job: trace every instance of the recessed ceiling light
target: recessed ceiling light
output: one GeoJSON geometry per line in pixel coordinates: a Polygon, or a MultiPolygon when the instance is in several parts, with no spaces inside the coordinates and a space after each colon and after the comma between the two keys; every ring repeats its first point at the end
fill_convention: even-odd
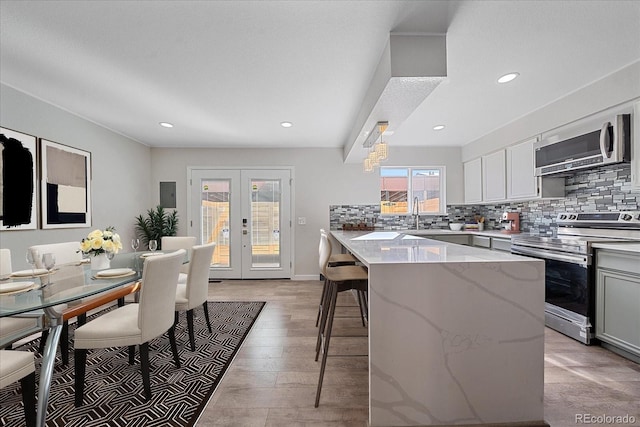
{"type": "Polygon", "coordinates": [[[433,127],[433,130],[437,131],[442,130],[446,127],[443,125],[437,125],[433,127]]]}
{"type": "Polygon", "coordinates": [[[289,128],[293,126],[294,125],[290,122],[286,121],[282,122],[281,121],[281,126],[285,128],[289,128]]]}
{"type": "Polygon", "coordinates": [[[513,80],[519,76],[519,73],[517,72],[511,72],[513,73],[509,73],[502,76],[497,80],[499,84],[500,83],[505,83],[509,82],[513,80]]]}
{"type": "Polygon", "coordinates": [[[159,125],[166,128],[173,128],[174,126],[173,124],[166,122],[160,122],[159,125]]]}

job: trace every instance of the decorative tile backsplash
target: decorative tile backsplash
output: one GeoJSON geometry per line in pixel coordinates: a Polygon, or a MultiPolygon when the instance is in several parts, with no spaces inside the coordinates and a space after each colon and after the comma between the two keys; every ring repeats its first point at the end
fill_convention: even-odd
{"type": "MultiPolygon", "coordinates": [[[[560,212],[582,212],[624,210],[640,210],[640,190],[632,189],[630,163],[622,163],[576,173],[565,178],[566,197],[558,199],[531,200],[499,204],[447,205],[447,215],[432,216],[420,215],[420,228],[448,228],[449,222],[458,222],[473,221],[474,215],[485,216],[485,229],[500,229],[500,219],[504,211],[520,212],[521,231],[550,236],[555,225],[555,215],[560,212]]],[[[331,205],[330,210],[330,229],[339,229],[344,224],[375,224],[377,228],[389,230],[415,228],[414,218],[410,215],[380,215],[380,205],[331,205]]]]}

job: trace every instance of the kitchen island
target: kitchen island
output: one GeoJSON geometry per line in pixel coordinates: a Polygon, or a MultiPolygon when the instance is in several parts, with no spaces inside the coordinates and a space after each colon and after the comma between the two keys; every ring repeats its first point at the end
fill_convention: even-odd
{"type": "Polygon", "coordinates": [[[514,423],[543,424],[544,332],[544,262],[536,259],[443,242],[396,232],[332,231],[331,235],[369,269],[369,420],[371,426],[400,426],[514,423]]]}

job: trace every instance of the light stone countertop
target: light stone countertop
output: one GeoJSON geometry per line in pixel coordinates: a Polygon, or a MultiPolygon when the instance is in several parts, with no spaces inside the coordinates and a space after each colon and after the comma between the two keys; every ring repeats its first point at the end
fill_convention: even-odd
{"type": "MultiPolygon", "coordinates": [[[[332,230],[331,235],[342,245],[356,256],[367,266],[375,264],[430,263],[483,262],[500,262],[529,261],[533,258],[516,255],[505,252],[495,251],[439,241],[428,238],[428,231],[431,235],[440,234],[467,234],[471,232],[456,232],[444,230],[438,230],[442,233],[432,233],[436,230],[418,230],[419,235],[413,230],[385,231],[350,231],[332,230]]],[[[473,232],[474,234],[481,233],[500,233],[493,230],[493,232],[473,232]]],[[[499,236],[505,236],[501,232],[499,236]]]]}

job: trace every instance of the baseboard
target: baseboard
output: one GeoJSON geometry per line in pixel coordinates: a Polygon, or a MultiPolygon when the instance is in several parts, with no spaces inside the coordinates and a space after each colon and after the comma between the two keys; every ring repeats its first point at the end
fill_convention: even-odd
{"type": "Polygon", "coordinates": [[[313,275],[295,275],[290,279],[293,281],[317,281],[319,280],[319,276],[320,275],[317,274],[313,275]]]}

